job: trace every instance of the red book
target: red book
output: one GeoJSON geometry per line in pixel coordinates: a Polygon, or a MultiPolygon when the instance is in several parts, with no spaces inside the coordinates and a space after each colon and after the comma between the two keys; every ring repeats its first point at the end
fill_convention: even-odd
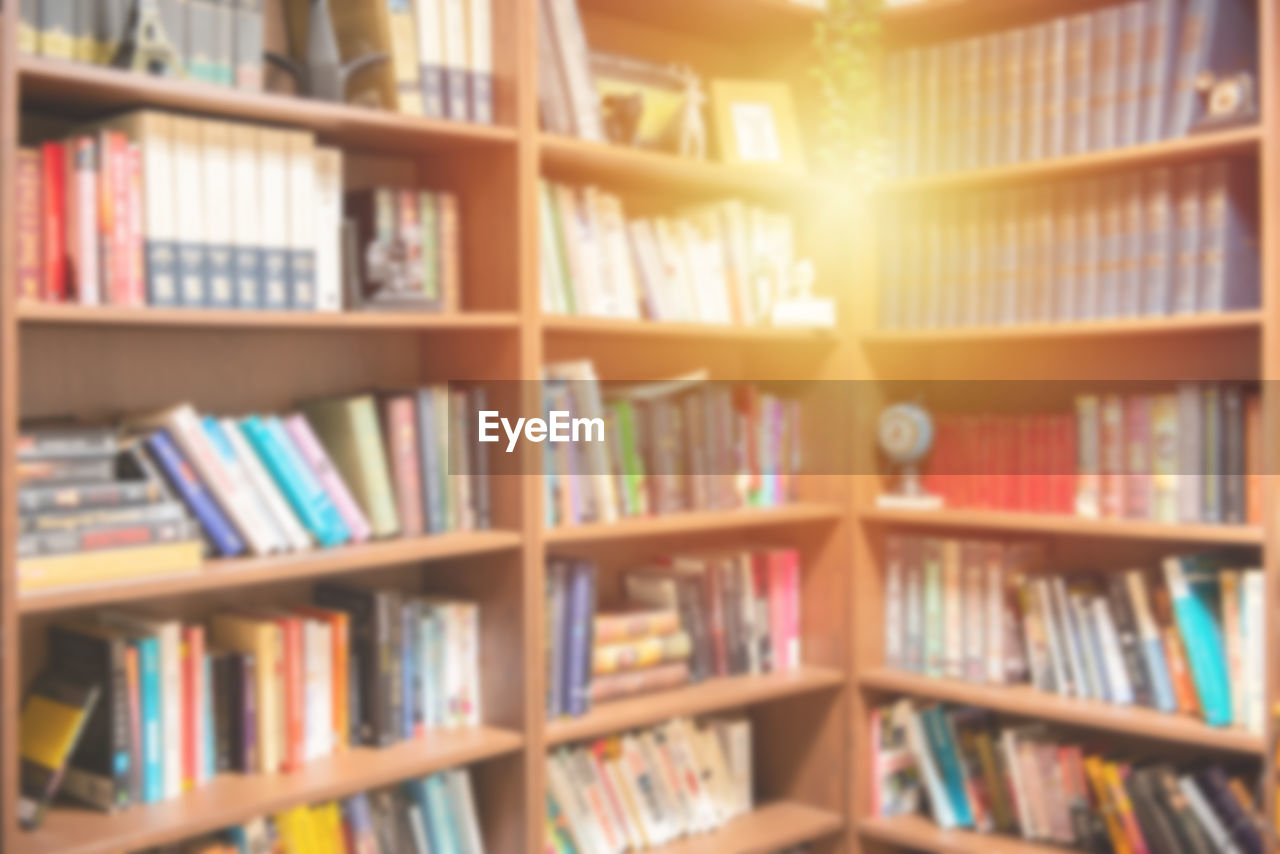
{"type": "Polygon", "coordinates": [[[1017,499],[1019,462],[1018,435],[1019,431],[1017,417],[1008,415],[996,416],[997,425],[995,450],[996,460],[995,470],[999,473],[997,481],[998,494],[997,509],[1005,511],[1015,511],[1019,508],[1017,499]]]}
{"type": "Polygon", "coordinates": [[[1061,449],[1061,457],[1058,465],[1062,473],[1059,503],[1060,511],[1065,514],[1074,514],[1077,485],[1076,463],[1078,458],[1078,422],[1073,414],[1065,414],[1060,417],[1061,449]]]}
{"type": "Polygon", "coordinates": [[[724,582],[721,570],[721,563],[717,558],[706,562],[705,576],[706,604],[708,608],[708,626],[710,633],[715,674],[720,677],[730,674],[726,620],[724,608],[724,582]]]}
{"type": "Polygon", "coordinates": [[[1037,511],[1033,497],[1033,481],[1036,474],[1035,443],[1035,416],[1023,414],[1014,417],[1014,428],[1016,439],[1016,452],[1017,458],[1014,494],[1012,498],[1013,508],[1020,511],[1037,511]]]}
{"type": "Polygon", "coordinates": [[[116,131],[103,131],[99,143],[101,154],[99,181],[99,220],[104,302],[116,305],[137,306],[142,304],[132,291],[130,246],[131,218],[129,209],[131,192],[130,183],[131,159],[127,137],[116,131]]]}
{"type": "Polygon", "coordinates": [[[134,143],[129,143],[126,150],[127,196],[127,231],[126,236],[127,258],[127,281],[126,290],[129,296],[129,305],[142,306],[146,304],[143,232],[142,159],[140,147],[134,143]]]}
{"type": "Polygon", "coordinates": [[[282,770],[295,771],[301,768],[304,762],[305,726],[305,688],[302,631],[302,619],[294,615],[274,614],[272,618],[280,628],[283,641],[283,709],[285,728],[284,733],[282,770]]]}
{"type": "Polygon", "coordinates": [[[203,661],[204,657],[204,628],[199,625],[185,625],[182,630],[182,687],[183,743],[181,747],[184,790],[192,790],[202,780],[204,733],[203,661]]]}
{"type": "Polygon", "coordinates": [[[66,154],[64,145],[59,142],[47,142],[41,146],[43,211],[42,242],[44,252],[42,297],[48,301],[59,302],[67,300],[66,248],[65,243],[65,204],[66,154]]]}
{"type": "Polygon", "coordinates": [[[391,463],[391,471],[403,536],[420,535],[424,531],[422,495],[415,402],[411,395],[396,395],[383,399],[383,424],[386,435],[384,439],[391,463]]]}
{"type": "Polygon", "coordinates": [[[1124,430],[1124,409],[1122,397],[1111,394],[1102,396],[1100,417],[1101,503],[1101,515],[1105,518],[1122,518],[1125,511],[1124,470],[1125,441],[1124,430]]]}
{"type": "Polygon", "coordinates": [[[40,151],[33,149],[21,149],[17,155],[15,224],[17,263],[17,294],[20,299],[35,300],[40,299],[43,277],[43,258],[41,232],[42,214],[42,157],[40,151]]]}
{"type": "Polygon", "coordinates": [[[141,776],[143,772],[140,674],[139,655],[137,647],[131,643],[125,651],[126,690],[128,710],[128,723],[130,730],[130,783],[132,792],[142,792],[141,776]]]}

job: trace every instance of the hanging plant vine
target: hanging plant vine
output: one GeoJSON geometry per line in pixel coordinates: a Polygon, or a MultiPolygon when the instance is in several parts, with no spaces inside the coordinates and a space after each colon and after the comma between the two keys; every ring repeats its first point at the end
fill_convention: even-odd
{"type": "Polygon", "coordinates": [[[880,78],[882,50],[882,0],[827,0],[827,14],[815,24],[813,43],[817,62],[810,70],[818,88],[819,108],[819,131],[816,152],[820,166],[831,173],[848,175],[863,185],[873,182],[883,175],[888,152],[880,118],[880,78]]]}

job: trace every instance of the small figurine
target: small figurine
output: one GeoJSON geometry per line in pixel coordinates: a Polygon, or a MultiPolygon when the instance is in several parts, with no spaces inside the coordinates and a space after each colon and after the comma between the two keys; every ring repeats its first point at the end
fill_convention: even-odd
{"type": "Polygon", "coordinates": [[[706,96],[702,89],[700,79],[689,67],[683,66],[678,70],[683,77],[685,88],[680,124],[677,150],[680,155],[701,160],[706,159],[707,147],[707,133],[703,112],[706,96]]]}
{"type": "Polygon", "coordinates": [[[341,58],[327,0],[311,0],[304,62],[298,62],[290,57],[270,52],[265,55],[268,60],[292,76],[298,87],[299,94],[318,99],[340,102],[346,101],[347,84],[355,74],[367,68],[388,61],[388,57],[381,53],[367,54],[344,64],[341,58]]]}
{"type": "Polygon", "coordinates": [[[1246,71],[1220,75],[1207,71],[1198,75],[1195,82],[1198,99],[1198,116],[1191,130],[1196,132],[1216,130],[1257,121],[1258,115],[1254,77],[1246,71]]]}
{"type": "Polygon", "coordinates": [[[163,24],[156,0],[138,0],[135,4],[119,48],[111,63],[115,67],[162,77],[181,77],[185,75],[180,53],[172,44],[163,24]]]}

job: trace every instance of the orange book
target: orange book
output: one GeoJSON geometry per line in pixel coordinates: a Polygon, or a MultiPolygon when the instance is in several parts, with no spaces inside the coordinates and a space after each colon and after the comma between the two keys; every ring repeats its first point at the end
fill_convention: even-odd
{"type": "Polygon", "coordinates": [[[1128,765],[1105,761],[1102,764],[1102,776],[1108,788],[1111,800],[1118,820],[1123,828],[1133,854],[1149,854],[1149,850],[1137,821],[1135,812],[1124,785],[1124,780],[1128,774],[1128,765]]]}
{"type": "Polygon", "coordinates": [[[1152,608],[1159,627],[1176,702],[1179,711],[1189,714],[1199,714],[1199,703],[1192,679],[1182,637],[1173,619],[1172,607],[1167,588],[1158,584],[1152,586],[1152,608]]]}
{"type": "Polygon", "coordinates": [[[679,617],[675,610],[645,609],[607,613],[599,613],[595,616],[593,624],[593,640],[596,645],[616,643],[623,641],[672,634],[680,629],[679,617]]]}
{"type": "Polygon", "coordinates": [[[187,625],[182,628],[181,665],[183,732],[183,743],[180,747],[182,758],[182,786],[184,790],[193,790],[201,780],[204,710],[203,682],[204,630],[201,625],[187,625]]]}
{"type": "Polygon", "coordinates": [[[305,754],[305,686],[301,619],[288,613],[272,610],[255,613],[250,612],[250,616],[273,622],[280,632],[282,654],[276,660],[275,676],[281,700],[281,705],[277,731],[280,735],[281,757],[281,771],[295,771],[302,767],[305,754]]]}
{"type": "Polygon", "coordinates": [[[1246,521],[1252,525],[1261,525],[1263,521],[1264,462],[1263,443],[1263,421],[1261,399],[1259,394],[1249,394],[1245,400],[1245,415],[1244,419],[1245,437],[1246,507],[1246,521]]]}
{"type": "Polygon", "coordinates": [[[349,691],[349,616],[346,612],[314,606],[297,606],[294,611],[311,619],[321,620],[329,625],[331,630],[333,671],[331,680],[333,709],[331,718],[334,728],[334,746],[336,750],[345,750],[349,745],[350,722],[349,717],[350,704],[349,691]]]}
{"type": "Polygon", "coordinates": [[[1084,771],[1091,787],[1110,839],[1114,854],[1134,854],[1130,844],[1114,802],[1103,768],[1103,760],[1095,755],[1084,759],[1084,771]]]}

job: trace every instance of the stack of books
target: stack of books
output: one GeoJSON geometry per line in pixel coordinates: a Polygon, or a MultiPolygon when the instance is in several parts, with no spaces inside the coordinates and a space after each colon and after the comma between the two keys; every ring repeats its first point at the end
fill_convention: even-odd
{"type": "Polygon", "coordinates": [[[553,752],[547,759],[547,851],[599,854],[628,850],[640,851],[713,830],[753,809],[751,723],[745,718],[714,718],[697,723],[679,718],[655,727],[553,752]]]}
{"type": "Polygon", "coordinates": [[[935,448],[923,471],[926,490],[942,496],[948,507],[1074,514],[1084,517],[1220,524],[1259,524],[1262,517],[1262,416],[1260,395],[1237,383],[1179,383],[1171,393],[1087,394],[1076,396],[1074,416],[1067,413],[940,415],[935,448]]]}
{"type": "Polygon", "coordinates": [[[207,624],[125,611],[107,611],[53,624],[47,631],[48,670],[74,682],[98,687],[99,696],[65,772],[61,792],[82,805],[108,811],[175,798],[223,773],[271,773],[303,770],[307,763],[357,745],[383,746],[422,737],[429,730],[474,726],[480,723],[478,608],[474,603],[323,583],[315,589],[315,605],[273,608],[248,606],[213,613],[207,624]]]}
{"type": "MultiPolygon", "coordinates": [[[[177,51],[185,76],[193,80],[250,90],[262,89],[263,78],[264,31],[263,8],[261,1],[229,3],[216,0],[162,0],[156,4],[167,41],[177,51]]],[[[27,0],[20,4],[19,49],[24,53],[99,65],[113,65],[130,32],[134,4],[128,0],[27,0]]]]}
{"type": "Polygon", "coordinates": [[[602,387],[589,360],[550,364],[544,368],[544,409],[549,413],[559,411],[598,422],[600,439],[545,444],[546,523],[550,526],[613,521],[623,517],[671,514],[686,511],[779,506],[794,498],[802,466],[800,402],[768,393],[751,384],[718,385],[707,382],[701,373],[667,382],[602,387]]]}
{"type": "Polygon", "coordinates": [[[882,230],[880,324],[883,329],[928,329],[1090,321],[1142,317],[1184,316],[1256,309],[1260,300],[1259,227],[1256,174],[1237,161],[1217,160],[1024,189],[999,191],[919,204],[908,201],[900,203],[889,226],[882,230]]]}
{"type": "Polygon", "coordinates": [[[1219,764],[1135,757],[1130,749],[1110,749],[1081,744],[1041,724],[1001,725],[986,712],[966,707],[916,706],[905,700],[872,711],[872,742],[876,747],[872,783],[873,810],[880,816],[910,814],[919,810],[922,792],[927,798],[929,815],[943,828],[967,828],[1092,851],[1145,851],[1178,854],[1213,851],[1262,852],[1264,848],[1255,775],[1241,774],[1219,764]]]}
{"type": "Polygon", "coordinates": [[[1007,543],[893,535],[886,541],[885,662],[889,667],[922,674],[990,684],[1030,684],[1048,693],[1198,716],[1211,726],[1235,727],[1261,735],[1265,725],[1265,669],[1263,642],[1264,579],[1261,569],[1245,567],[1223,556],[1207,554],[1172,555],[1161,561],[1159,573],[1133,569],[1108,576],[1045,574],[1042,543],[1007,543]]]}
{"type": "MultiPolygon", "coordinates": [[[[413,391],[315,400],[284,416],[256,414],[241,418],[202,416],[186,404],[130,420],[128,430],[146,454],[133,449],[131,458],[164,474],[166,504],[184,503],[208,543],[208,554],[219,557],[276,554],[367,542],[372,539],[488,529],[491,523],[487,457],[465,440],[448,441],[451,434],[465,437],[473,413],[484,408],[485,390],[431,386],[413,391]]],[[[142,555],[134,548],[114,548],[118,541],[97,534],[100,515],[81,513],[54,517],[47,525],[59,525],[61,536],[47,536],[34,529],[20,541],[19,587],[30,589],[165,573],[194,565],[189,560],[170,566],[156,561],[138,562],[142,555]],[[91,572],[63,556],[110,549],[90,563],[91,572]]],[[[123,500],[135,497],[111,490],[113,471],[108,462],[98,471],[81,471],[64,489],[70,500],[98,497],[123,500]]],[[[144,508],[121,512],[120,521],[149,526],[134,542],[149,543],[169,533],[169,520],[152,518],[161,511],[144,508]]],[[[29,501],[46,500],[33,493],[29,501]]]]}
{"type": "Polygon", "coordinates": [[[800,666],[800,559],[793,549],[683,553],[657,559],[647,565],[621,574],[624,606],[616,609],[597,608],[597,569],[587,560],[553,559],[548,563],[546,601],[549,629],[547,640],[547,717],[584,715],[594,704],[713,678],[793,670],[800,666]]]}
{"type": "Polygon", "coordinates": [[[897,175],[910,175],[995,166],[1085,153],[1186,136],[1202,114],[1197,78],[1205,71],[1215,75],[1247,73],[1257,81],[1257,6],[1250,0],[1134,0],[977,37],[893,51],[886,56],[884,100],[897,175]]]}
{"type": "Polygon", "coordinates": [[[153,110],[140,110],[113,117],[68,136],[19,153],[17,180],[18,293],[24,299],[97,305],[335,311],[343,307],[341,240],[343,213],[343,159],[340,150],[317,146],[312,133],[204,119],[153,110]]]}
{"type": "Polygon", "coordinates": [[[64,583],[88,583],[105,575],[136,577],[158,572],[178,572],[199,567],[203,551],[199,529],[182,504],[173,498],[152,461],[137,443],[122,444],[112,429],[43,426],[21,432],[18,444],[18,500],[20,531],[17,547],[23,589],[33,589],[64,583]]]}
{"type": "MultiPolygon", "coordinates": [[[[179,850],[184,854],[231,854],[277,850],[292,852],[329,851],[368,854],[432,854],[436,852],[455,852],[459,854],[484,854],[486,849],[475,802],[469,768],[459,768],[404,782],[398,785],[312,806],[301,806],[185,842],[179,850]]],[[[176,849],[153,849],[145,854],[158,854],[176,849]]]]}
{"type": "Polygon", "coordinates": [[[661,217],[627,218],[619,198],[594,186],[578,187],[542,182],[540,219],[542,301],[545,312],[555,314],[751,326],[769,323],[774,303],[791,293],[794,258],[793,223],[788,215],[733,199],[661,217]]]}

